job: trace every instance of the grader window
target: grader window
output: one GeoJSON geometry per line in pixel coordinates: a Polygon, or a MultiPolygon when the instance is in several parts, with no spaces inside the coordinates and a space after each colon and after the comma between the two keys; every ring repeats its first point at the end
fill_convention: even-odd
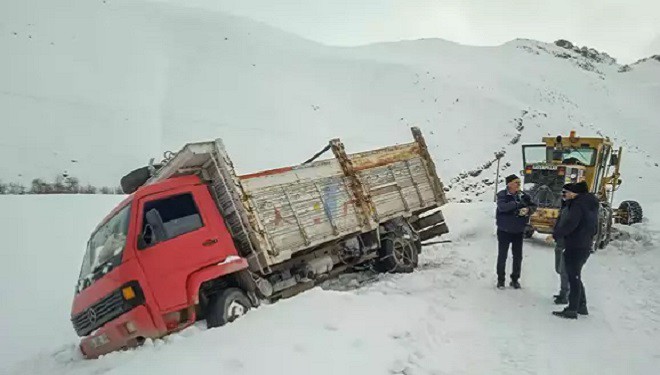
{"type": "Polygon", "coordinates": [[[549,148],[547,157],[551,159],[555,156],[560,156],[553,154],[558,154],[561,150],[561,164],[572,165],[593,166],[595,162],[596,156],[596,150],[592,148],[580,147],[582,148],[568,148],[560,150],[549,148]]]}
{"type": "Polygon", "coordinates": [[[523,163],[525,166],[529,164],[546,163],[548,160],[546,156],[546,146],[543,144],[536,145],[523,145],[523,163]]]}

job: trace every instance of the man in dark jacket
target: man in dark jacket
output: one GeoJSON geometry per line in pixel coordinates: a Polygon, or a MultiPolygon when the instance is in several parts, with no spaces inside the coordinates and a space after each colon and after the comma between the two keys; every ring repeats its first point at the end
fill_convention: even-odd
{"type": "MultiPolygon", "coordinates": [[[[557,238],[555,242],[555,271],[560,277],[560,286],[559,293],[554,296],[554,304],[567,304],[570,287],[566,270],[564,255],[565,244],[563,238],[557,238]]],[[[559,216],[556,225],[557,227],[567,215],[568,209],[565,199],[565,193],[562,193],[562,201],[559,216]]]]}
{"type": "Polygon", "coordinates": [[[523,234],[535,206],[531,201],[531,197],[520,190],[521,180],[515,175],[509,175],[506,179],[507,188],[497,193],[497,205],[496,216],[498,244],[498,256],[496,269],[498,279],[497,286],[500,290],[504,288],[506,262],[510,245],[512,249],[513,261],[513,269],[511,275],[511,281],[510,285],[516,289],[521,287],[519,281],[521,273],[523,234]]]}
{"type": "Polygon", "coordinates": [[[569,305],[562,311],[553,312],[554,315],[565,318],[576,319],[578,315],[588,315],[586,296],[584,286],[581,279],[581,271],[589,256],[593,245],[593,238],[597,231],[598,221],[599,201],[593,194],[589,193],[587,184],[583,182],[565,185],[564,190],[568,209],[562,219],[555,228],[553,235],[556,241],[563,239],[565,246],[564,259],[570,285],[569,300],[569,305]]]}

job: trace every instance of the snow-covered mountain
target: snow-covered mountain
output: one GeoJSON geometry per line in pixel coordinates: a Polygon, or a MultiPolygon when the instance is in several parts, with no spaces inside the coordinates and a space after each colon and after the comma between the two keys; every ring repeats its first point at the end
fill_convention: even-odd
{"type": "Polygon", "coordinates": [[[351,151],[410,141],[409,126],[421,126],[453,202],[471,200],[474,204],[451,203],[445,210],[453,243],[427,248],[420,271],[407,275],[386,275],[370,281],[347,280],[274,305],[264,306],[224,329],[206,331],[201,325],[127,353],[115,353],[96,361],[81,361],[74,349],[77,339],[68,319],[73,289],[87,235],[120,197],[66,196],[0,197],[0,231],[5,255],[0,263],[0,299],[4,304],[0,322],[0,373],[41,374],[229,372],[234,373],[359,373],[363,374],[522,373],[653,373],[659,365],[660,305],[660,201],[655,190],[660,183],[660,123],[660,62],[656,56],[625,67],[605,53],[563,41],[553,44],[520,39],[495,47],[470,47],[436,39],[394,42],[347,48],[324,46],[244,18],[166,5],[123,0],[63,1],[0,1],[0,105],[0,180],[9,181],[53,176],[65,170],[86,182],[115,186],[123,174],[168,149],[176,150],[185,142],[222,137],[241,173],[299,163],[321,149],[330,138],[340,137],[351,151]],[[633,199],[641,201],[647,220],[630,228],[618,228],[621,237],[589,261],[585,274],[593,315],[574,324],[551,318],[551,296],[556,286],[552,249],[539,238],[526,244],[522,290],[499,293],[492,287],[495,257],[491,200],[495,152],[505,151],[503,175],[521,169],[520,145],[574,129],[581,135],[604,134],[625,147],[622,172],[624,183],[614,200],[633,199]]]}
{"type": "Polygon", "coordinates": [[[654,59],[624,69],[606,54],[586,48],[518,40],[496,47],[468,47],[437,39],[385,43],[353,48],[327,47],[243,18],[166,5],[122,0],[80,2],[27,0],[0,3],[0,48],[11,52],[0,63],[0,119],[3,129],[0,177],[6,181],[39,177],[51,178],[64,170],[94,184],[116,185],[121,175],[169,149],[178,150],[184,142],[222,137],[241,172],[300,163],[335,137],[341,137],[350,149],[361,149],[409,139],[408,126],[420,125],[428,136],[442,176],[447,180],[474,169],[493,158],[493,153],[504,148],[514,170],[519,168],[519,153],[512,141],[537,142],[540,136],[575,129],[584,136],[598,131],[640,148],[641,158],[660,159],[652,154],[660,91],[660,62],[654,59]]]}

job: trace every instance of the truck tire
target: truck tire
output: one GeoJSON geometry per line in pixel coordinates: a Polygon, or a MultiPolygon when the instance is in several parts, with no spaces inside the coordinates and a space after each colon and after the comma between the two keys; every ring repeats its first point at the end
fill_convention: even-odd
{"type": "MultiPolygon", "coordinates": [[[[130,172],[120,179],[120,183],[122,190],[125,194],[131,194],[137,190],[141,186],[151,177],[148,165],[134,170],[130,172]]],[[[157,169],[161,166],[160,165],[153,166],[157,169]]]]}
{"type": "Polygon", "coordinates": [[[643,218],[643,211],[641,206],[638,202],[634,201],[623,201],[620,205],[618,210],[623,211],[626,213],[625,219],[620,222],[625,225],[630,225],[641,222],[643,218]]]}
{"type": "Polygon", "coordinates": [[[211,297],[207,306],[206,317],[207,327],[210,328],[219,327],[232,322],[247,313],[251,306],[252,305],[243,291],[237,288],[228,288],[211,297]]]}
{"type": "Polygon", "coordinates": [[[392,234],[387,234],[381,241],[381,247],[379,250],[380,257],[377,263],[377,268],[380,272],[399,273],[410,273],[418,266],[418,249],[414,241],[403,237],[392,234]]]}

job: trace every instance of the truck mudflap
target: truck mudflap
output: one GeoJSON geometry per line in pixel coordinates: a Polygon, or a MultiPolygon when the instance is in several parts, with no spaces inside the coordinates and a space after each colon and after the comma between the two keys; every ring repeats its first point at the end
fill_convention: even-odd
{"type": "Polygon", "coordinates": [[[119,317],[107,323],[103,326],[82,339],[80,345],[80,349],[85,358],[94,359],[100,356],[114,351],[139,346],[146,338],[157,338],[162,336],[167,333],[159,330],[154,323],[147,307],[142,305],[119,317]]]}
{"type": "Polygon", "coordinates": [[[420,238],[420,241],[425,241],[449,232],[443,213],[439,210],[420,218],[412,223],[413,227],[417,232],[420,238]]]}

